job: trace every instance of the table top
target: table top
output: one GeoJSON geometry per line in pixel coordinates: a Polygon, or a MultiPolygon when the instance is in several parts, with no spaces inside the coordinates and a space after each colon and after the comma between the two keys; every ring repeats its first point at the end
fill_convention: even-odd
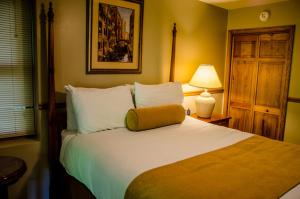
{"type": "Polygon", "coordinates": [[[0,156],[0,185],[7,185],[11,184],[15,182],[25,173],[26,169],[27,169],[26,164],[22,159],[16,157],[8,156],[0,156]]]}
{"type": "Polygon", "coordinates": [[[211,118],[204,118],[198,117],[196,113],[192,114],[191,116],[195,118],[203,121],[211,123],[209,122],[212,122],[226,120],[231,119],[231,117],[226,115],[220,114],[218,114],[216,113],[211,116],[211,118]]]}

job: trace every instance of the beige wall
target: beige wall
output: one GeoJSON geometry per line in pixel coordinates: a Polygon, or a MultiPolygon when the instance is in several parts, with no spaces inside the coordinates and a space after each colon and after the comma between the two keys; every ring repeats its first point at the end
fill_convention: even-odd
{"type": "MultiPolygon", "coordinates": [[[[197,66],[202,63],[210,63],[215,64],[221,79],[223,78],[227,17],[227,11],[223,9],[208,5],[197,0],[190,0],[186,1],[178,0],[145,0],[144,17],[143,51],[142,74],[100,75],[85,75],[86,47],[86,0],[54,0],[55,22],[55,46],[56,88],[58,91],[62,91],[64,85],[69,83],[76,86],[99,87],[105,87],[138,81],[144,83],[158,83],[168,81],[169,72],[171,47],[171,34],[173,23],[177,21],[178,29],[178,33],[176,63],[176,80],[185,82],[189,80],[197,66]]],[[[41,2],[37,2],[38,9],[41,2]]]]}
{"type": "MultiPolygon", "coordinates": [[[[300,25],[300,0],[290,0],[286,2],[254,7],[232,10],[229,11],[228,16],[228,29],[239,29],[246,28],[267,27],[273,26],[292,25],[296,25],[293,54],[291,76],[289,94],[289,96],[294,97],[300,98],[300,85],[299,81],[300,75],[300,55],[299,57],[300,49],[300,31],[297,29],[300,25]],[[270,19],[266,22],[261,22],[259,19],[259,13],[264,10],[268,10],[272,13],[270,19]]],[[[289,142],[296,143],[300,144],[300,125],[299,121],[300,115],[300,104],[292,103],[288,103],[287,118],[286,123],[285,136],[285,140],[289,142]]]]}
{"type": "MultiPolygon", "coordinates": [[[[176,63],[175,80],[187,83],[200,63],[210,63],[215,65],[221,80],[223,80],[227,21],[227,10],[206,4],[196,0],[190,0],[186,1],[178,0],[172,0],[171,4],[169,0],[145,0],[144,10],[143,31],[143,47],[142,74],[109,74],[85,75],[86,65],[86,0],[52,0],[54,9],[54,25],[55,71],[56,90],[63,93],[63,86],[67,84],[71,84],[75,86],[96,87],[108,87],[137,81],[143,83],[150,84],[164,82],[168,81],[169,75],[172,33],[173,23],[176,22],[178,31],[177,36],[176,63]]],[[[40,22],[39,18],[41,3],[44,3],[48,9],[48,0],[37,0],[37,60],[38,104],[45,103],[47,91],[45,87],[47,80],[45,75],[46,66],[42,64],[41,57],[41,39],[40,22]]],[[[38,132],[43,143],[46,143],[45,111],[38,111],[38,132]]],[[[217,107],[221,107],[220,101],[217,107]]]]}
{"type": "MultiPolygon", "coordinates": [[[[223,9],[208,5],[197,0],[190,0],[186,1],[178,0],[172,0],[171,4],[169,0],[145,0],[144,10],[143,35],[142,74],[123,74],[119,75],[115,74],[89,75],[85,75],[86,65],[86,0],[52,0],[54,9],[54,30],[55,72],[56,90],[63,93],[63,86],[67,84],[71,84],[75,86],[96,87],[108,87],[137,81],[149,84],[164,82],[168,81],[169,75],[172,33],[173,23],[176,22],[178,31],[177,38],[176,67],[176,76],[175,80],[185,82],[189,80],[199,64],[204,63],[211,63],[215,65],[221,79],[223,78],[227,24],[227,11],[223,9]]],[[[37,26],[37,72],[37,103],[42,104],[47,102],[46,96],[47,92],[46,83],[47,85],[46,66],[42,61],[41,50],[41,34],[40,21],[39,17],[40,13],[41,3],[44,3],[47,11],[49,0],[36,0],[37,14],[36,12],[37,26]]],[[[37,131],[41,144],[41,154],[47,150],[47,134],[46,111],[37,111],[37,131]]],[[[217,106],[216,111],[221,111],[222,102],[219,100],[217,106]]],[[[10,148],[11,153],[17,150],[13,148],[10,148]]],[[[191,103],[191,109],[195,104],[191,103]]]]}

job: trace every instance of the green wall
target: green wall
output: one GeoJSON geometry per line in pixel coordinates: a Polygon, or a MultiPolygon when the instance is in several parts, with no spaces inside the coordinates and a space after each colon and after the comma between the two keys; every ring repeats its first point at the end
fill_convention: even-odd
{"type": "MultiPolygon", "coordinates": [[[[169,0],[145,0],[144,9],[143,32],[142,74],[106,74],[88,75],[85,73],[86,67],[86,0],[52,0],[54,9],[54,31],[55,73],[56,91],[63,92],[64,85],[71,84],[75,86],[92,87],[109,87],[122,84],[129,84],[136,81],[148,84],[153,84],[168,81],[170,66],[172,34],[173,23],[177,22],[177,40],[175,81],[188,82],[199,64],[206,63],[214,64],[221,80],[223,80],[225,53],[228,11],[196,0],[190,0],[186,1],[178,0],[172,0],[172,4],[169,0]]],[[[37,80],[38,104],[42,104],[46,102],[47,91],[45,87],[47,83],[47,79],[45,75],[46,66],[42,64],[41,55],[41,39],[40,22],[39,18],[41,3],[45,4],[47,9],[49,0],[37,0],[36,4],[37,10],[36,15],[37,23],[37,80]]],[[[45,121],[46,115],[45,111],[37,111],[38,120],[37,127],[42,143],[46,143],[46,130],[45,121]]],[[[47,150],[46,145],[42,144],[42,150],[47,150]]]]}
{"type": "MultiPolygon", "coordinates": [[[[261,6],[238,9],[233,10],[229,10],[228,15],[228,30],[233,29],[253,28],[262,27],[278,26],[289,25],[296,25],[296,29],[295,33],[293,54],[291,76],[289,92],[289,97],[295,97],[300,98],[300,84],[299,80],[300,76],[300,40],[300,31],[297,29],[300,25],[300,0],[289,0],[289,1],[273,4],[261,6]],[[261,22],[259,19],[259,13],[264,10],[267,10],[271,12],[271,16],[267,22],[261,22]]],[[[285,141],[300,144],[300,104],[289,102],[288,105],[286,122],[285,137],[285,141]]]]}
{"type": "MultiPolygon", "coordinates": [[[[69,83],[76,86],[97,87],[107,87],[137,81],[144,83],[158,83],[168,81],[169,73],[171,51],[172,29],[173,23],[176,22],[178,31],[176,59],[176,80],[186,82],[189,80],[199,64],[204,63],[211,63],[215,65],[221,79],[223,78],[225,52],[227,17],[227,10],[206,4],[197,0],[190,0],[186,1],[178,0],[145,0],[143,25],[144,29],[143,38],[143,47],[142,74],[85,75],[86,59],[86,0],[53,0],[55,16],[55,40],[54,47],[55,51],[56,83],[56,89],[63,92],[63,86],[69,83]]],[[[48,2],[44,0],[37,1],[37,8],[39,8],[41,2],[48,2]]]]}

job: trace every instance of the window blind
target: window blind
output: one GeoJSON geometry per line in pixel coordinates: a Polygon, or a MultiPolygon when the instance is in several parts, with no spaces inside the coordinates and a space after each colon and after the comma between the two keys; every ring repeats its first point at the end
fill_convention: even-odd
{"type": "Polygon", "coordinates": [[[34,5],[32,0],[0,0],[0,138],[33,134],[34,132],[34,118],[33,81],[33,35],[32,37],[33,29],[34,5]]]}

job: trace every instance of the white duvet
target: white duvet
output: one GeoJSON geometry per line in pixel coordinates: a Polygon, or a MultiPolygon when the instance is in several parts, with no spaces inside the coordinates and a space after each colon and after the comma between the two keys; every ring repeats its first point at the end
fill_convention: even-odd
{"type": "MultiPolygon", "coordinates": [[[[124,198],[125,192],[131,181],[140,174],[148,170],[211,151],[231,145],[248,138],[253,135],[232,129],[222,127],[199,121],[190,117],[186,117],[185,121],[181,124],[174,125],[140,132],[133,132],[129,131],[125,128],[121,128],[105,131],[86,134],[77,134],[66,132],[63,135],[63,141],[60,158],[61,163],[69,174],[87,186],[92,193],[98,198],[105,199],[120,199],[124,198]]],[[[300,199],[300,185],[295,188],[283,196],[284,199],[300,199]]]]}

